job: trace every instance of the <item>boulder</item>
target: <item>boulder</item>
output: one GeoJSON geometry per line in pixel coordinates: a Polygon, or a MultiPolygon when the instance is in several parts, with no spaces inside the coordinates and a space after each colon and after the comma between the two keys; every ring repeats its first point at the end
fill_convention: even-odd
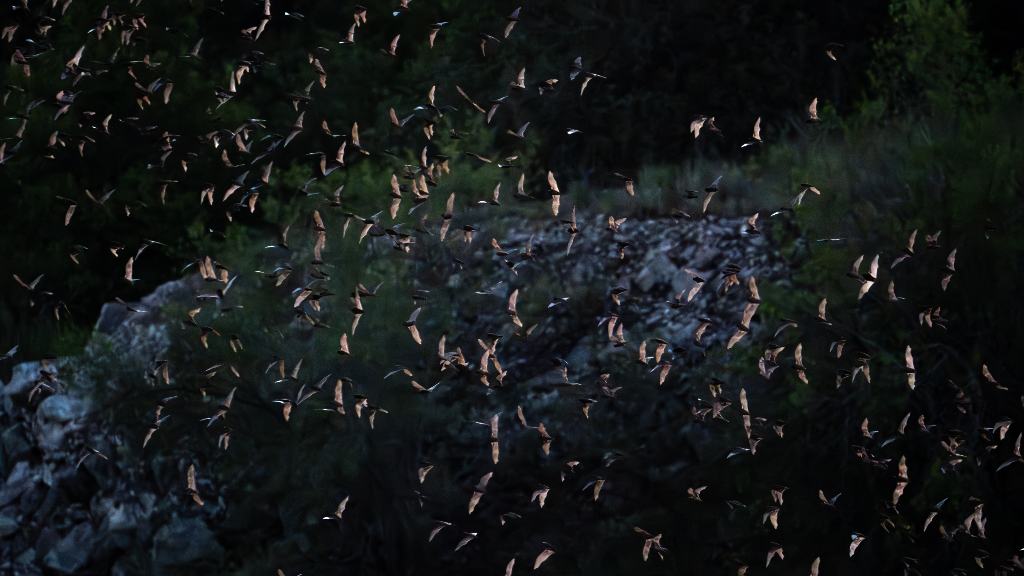
{"type": "Polygon", "coordinates": [[[26,460],[16,463],[4,484],[0,488],[0,508],[4,507],[18,499],[22,494],[33,486],[37,481],[37,474],[26,460]]]}
{"type": "Polygon", "coordinates": [[[62,394],[46,397],[39,405],[37,409],[37,417],[45,422],[62,423],[70,422],[84,415],[86,408],[85,403],[80,399],[74,396],[62,394]]]}
{"type": "Polygon", "coordinates": [[[8,397],[23,396],[27,395],[38,380],[41,363],[36,361],[18,363],[12,367],[12,374],[10,380],[3,388],[3,395],[8,397]]]}
{"type": "Polygon", "coordinates": [[[76,421],[86,414],[88,407],[87,403],[78,397],[66,394],[57,394],[45,398],[39,405],[36,412],[36,440],[41,449],[47,452],[53,452],[64,447],[64,440],[67,434],[79,428],[81,423],[76,421]]]}
{"type": "Polygon", "coordinates": [[[42,571],[36,562],[36,551],[32,548],[26,548],[18,554],[14,561],[15,566],[11,573],[20,576],[35,576],[41,574],[42,571]]]}
{"type": "Polygon", "coordinates": [[[220,559],[223,555],[224,551],[212,532],[200,518],[193,517],[189,518],[176,517],[159,529],[154,537],[153,548],[153,558],[156,565],[164,567],[180,566],[206,559],[220,559]]]}
{"type": "Polygon", "coordinates": [[[83,523],[77,525],[54,545],[43,559],[44,565],[62,574],[73,574],[85,566],[89,558],[90,552],[94,544],[95,532],[90,523],[83,523]]]}
{"type": "Polygon", "coordinates": [[[180,305],[185,306],[193,304],[195,296],[203,290],[203,283],[197,275],[165,283],[159,286],[150,294],[142,298],[140,302],[131,304],[138,312],[130,311],[123,303],[104,303],[94,329],[95,334],[103,337],[91,339],[86,351],[87,355],[96,347],[109,345],[118,353],[130,353],[132,358],[148,358],[163,356],[170,344],[169,328],[172,324],[170,316],[164,310],[169,306],[180,305]]]}
{"type": "Polygon", "coordinates": [[[139,539],[148,537],[151,533],[149,529],[149,518],[155,499],[151,494],[145,493],[143,498],[127,498],[123,496],[98,498],[94,501],[91,511],[93,517],[101,519],[99,523],[99,530],[104,536],[103,540],[99,545],[100,549],[109,550],[121,549],[129,550],[136,545],[139,539]]]}
{"type": "Polygon", "coordinates": [[[8,536],[19,530],[20,524],[15,516],[13,516],[13,511],[9,509],[0,513],[0,539],[8,536]]]}
{"type": "Polygon", "coordinates": [[[676,275],[677,269],[668,256],[667,252],[651,252],[644,262],[643,266],[639,272],[634,278],[634,282],[639,291],[646,293],[650,291],[657,284],[671,284],[673,279],[676,275]]]}
{"type": "Polygon", "coordinates": [[[24,458],[31,450],[31,446],[26,432],[24,428],[21,424],[14,424],[3,431],[2,436],[2,443],[5,462],[15,462],[24,458]]]}

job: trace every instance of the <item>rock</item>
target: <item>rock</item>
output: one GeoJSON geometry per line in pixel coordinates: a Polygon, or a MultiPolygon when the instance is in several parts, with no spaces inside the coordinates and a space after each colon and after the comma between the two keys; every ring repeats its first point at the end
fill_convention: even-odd
{"type": "Polygon", "coordinates": [[[681,268],[677,268],[671,279],[672,293],[677,294],[692,287],[694,283],[693,276],[681,268]]]}
{"type": "Polygon", "coordinates": [[[722,256],[722,252],[717,248],[709,244],[703,244],[698,249],[688,264],[692,268],[699,270],[706,270],[723,263],[718,261],[722,256]]]}
{"type": "Polygon", "coordinates": [[[148,517],[152,509],[153,500],[148,493],[145,498],[138,500],[121,497],[109,497],[99,498],[94,501],[91,513],[94,518],[101,518],[99,530],[104,536],[100,547],[107,550],[120,549],[129,550],[136,546],[139,538],[146,537],[149,533],[148,517]]]}
{"type": "Polygon", "coordinates": [[[110,531],[131,530],[136,527],[139,518],[136,508],[132,505],[121,503],[111,505],[105,517],[105,529],[110,531]]]}
{"type": "Polygon", "coordinates": [[[8,536],[12,534],[20,528],[19,524],[16,518],[12,516],[7,512],[0,513],[0,538],[8,536]]]}
{"type": "Polygon", "coordinates": [[[63,394],[46,397],[39,405],[37,411],[37,417],[45,421],[60,423],[64,423],[72,421],[84,415],[86,408],[84,403],[76,397],[63,394]]]}
{"type": "Polygon", "coordinates": [[[46,566],[60,573],[69,574],[75,573],[87,563],[95,538],[95,532],[90,523],[83,523],[76,526],[58,542],[46,555],[43,560],[46,566]]]}
{"type": "MultiPolygon", "coordinates": [[[[59,492],[56,488],[51,487],[39,501],[37,507],[31,512],[34,523],[38,524],[47,521],[51,514],[58,504],[59,492]]],[[[27,518],[29,510],[25,510],[27,518]]]]}
{"type": "Polygon", "coordinates": [[[21,460],[31,449],[28,438],[23,426],[20,424],[16,424],[7,428],[2,435],[2,444],[5,458],[5,462],[15,462],[21,460]]]}
{"type": "MultiPolygon", "coordinates": [[[[173,574],[196,571],[196,563],[213,564],[223,559],[225,551],[202,516],[170,518],[156,514],[159,490],[129,471],[92,458],[76,474],[79,441],[97,446],[107,423],[86,421],[91,392],[109,384],[112,370],[141,375],[150,358],[165,357],[182,311],[195,304],[195,296],[213,289],[196,276],[164,284],[134,306],[147,312],[130,312],[122,303],[104,306],[83,356],[48,363],[26,362],[14,366],[11,380],[0,392],[5,410],[1,440],[5,465],[13,468],[0,489],[0,539],[10,549],[0,551],[0,573],[36,574],[49,573],[173,574]],[[42,378],[59,392],[46,391],[29,407],[26,396],[42,378]],[[132,487],[98,491],[95,486],[132,487]],[[42,451],[42,463],[27,460],[42,451]],[[68,446],[69,433],[75,434],[75,446],[68,446]]],[[[662,219],[631,219],[618,231],[607,231],[605,216],[581,213],[579,234],[568,257],[565,253],[567,239],[563,227],[542,227],[513,218],[504,223],[509,233],[500,241],[517,253],[532,241],[534,258],[520,262],[516,271],[481,272],[491,268],[472,264],[447,278],[451,289],[494,289],[495,299],[503,302],[512,288],[519,287],[524,321],[543,322],[531,338],[502,340],[502,360],[520,386],[529,391],[527,417],[559,411],[565,397],[553,385],[562,381],[549,359],[553,354],[568,360],[570,381],[593,385],[595,368],[635,363],[636,344],[658,336],[681,346],[666,353],[678,364],[669,379],[680,379],[685,367],[699,362],[699,348],[687,357],[697,317],[742,309],[747,294],[742,284],[724,295],[717,292],[723,266],[730,261],[742,266],[741,280],[753,275],[766,284],[778,280],[784,266],[766,236],[751,239],[741,234],[742,220],[706,216],[700,223],[662,219]],[[613,286],[629,287],[619,308],[626,346],[615,346],[598,320],[616,312],[607,295],[613,286]],[[688,268],[709,281],[691,302],[676,303],[675,296],[695,285],[688,268]],[[571,302],[548,311],[541,309],[551,297],[572,295],[571,302]]],[[[502,305],[464,316],[455,334],[508,323],[502,305]]],[[[704,339],[720,346],[728,329],[711,330],[704,339]]],[[[694,445],[709,444],[699,426],[687,435],[694,445]]],[[[650,367],[635,370],[652,387],[658,376],[650,367]]],[[[689,447],[683,466],[703,455],[689,447]]],[[[666,479],[678,474],[678,468],[663,468],[666,479]]],[[[310,544],[298,537],[291,543],[301,549],[310,544]]],[[[552,429],[560,429],[558,420],[547,422],[552,429]]],[[[630,386],[626,378],[612,384],[630,386]]],[[[481,258],[494,257],[485,249],[481,258]]]]}
{"type": "Polygon", "coordinates": [[[154,562],[160,566],[180,566],[204,559],[219,559],[224,553],[222,546],[217,542],[213,533],[200,518],[182,518],[178,517],[158,530],[154,538],[153,547],[153,554],[154,562]]]}
{"type": "MultiPolygon", "coordinates": [[[[39,508],[45,498],[45,491],[38,481],[38,478],[34,478],[34,481],[30,484],[30,488],[22,492],[17,501],[17,508],[19,517],[26,518],[31,518],[39,508]]],[[[37,467],[33,472],[39,472],[37,467]]]]}
{"type": "Polygon", "coordinates": [[[45,452],[52,452],[63,448],[64,439],[67,434],[79,428],[82,424],[76,421],[86,414],[88,408],[87,404],[80,398],[66,394],[58,394],[46,398],[39,404],[36,414],[36,441],[45,452]]]}
{"type": "Polygon", "coordinates": [[[46,556],[60,541],[61,537],[57,529],[49,524],[40,529],[34,543],[34,562],[38,564],[43,562],[46,556]]]}
{"type": "Polygon", "coordinates": [[[203,281],[196,275],[183,279],[164,283],[132,307],[145,312],[130,312],[122,303],[108,303],[103,306],[94,329],[95,333],[104,338],[92,338],[86,350],[87,354],[94,351],[99,347],[109,345],[117,352],[130,352],[132,358],[150,358],[163,355],[170,344],[169,330],[170,320],[163,312],[165,307],[176,304],[188,305],[194,302],[195,295],[203,290],[203,281]]]}
{"type": "MultiPolygon", "coordinates": [[[[535,301],[565,292],[568,285],[580,288],[574,295],[572,317],[565,308],[555,308],[529,342],[507,341],[504,361],[513,378],[544,385],[552,379],[548,363],[535,361],[553,354],[565,359],[576,368],[592,363],[604,366],[617,362],[629,362],[639,340],[660,337],[686,349],[701,316],[717,316],[744,308],[746,296],[745,280],[753,275],[762,287],[784,280],[786,265],[772,245],[770,235],[746,236],[741,233],[746,219],[708,215],[698,221],[649,218],[626,221],[618,231],[608,231],[605,216],[593,217],[582,212],[576,214],[581,226],[569,257],[565,256],[566,237],[562,228],[537,226],[526,220],[512,218],[502,221],[508,232],[500,243],[515,252],[531,242],[534,256],[526,263],[518,263],[517,280],[504,272],[479,274],[488,268],[469,266],[460,274],[460,286],[489,287],[504,281],[510,286],[522,286],[518,302],[523,309],[535,301]],[[615,347],[596,325],[614,308],[608,295],[613,286],[629,287],[621,307],[625,347],[615,347]],[[724,267],[730,263],[741,266],[738,276],[742,284],[725,294],[718,293],[724,267]],[[684,300],[688,291],[695,286],[694,275],[704,279],[707,284],[689,301],[684,300]],[[635,317],[633,311],[648,311],[642,317],[635,317]],[[583,309],[591,310],[595,316],[587,318],[583,309]]],[[[468,332],[482,325],[495,326],[505,322],[504,315],[485,313],[460,320],[468,332]]],[[[715,326],[704,335],[704,346],[719,346],[729,337],[729,329],[715,326]]],[[[679,378],[682,371],[677,369],[670,378],[679,378]]],[[[569,378],[585,378],[577,373],[569,378]]],[[[683,355],[673,351],[670,356],[683,355]]]]}
{"type": "Polygon", "coordinates": [[[10,381],[3,387],[3,395],[10,397],[27,395],[38,379],[38,374],[41,366],[39,362],[33,361],[31,362],[23,362],[12,367],[12,373],[10,381]]]}
{"type": "Polygon", "coordinates": [[[657,284],[665,283],[669,284],[677,271],[676,267],[664,252],[652,252],[645,260],[643,267],[634,279],[637,288],[642,292],[648,292],[657,284]]]}
{"type": "Polygon", "coordinates": [[[15,559],[15,570],[12,572],[21,576],[33,576],[37,574],[42,574],[40,569],[35,562],[36,551],[31,548],[27,548],[18,555],[15,559]]]}
{"type": "Polygon", "coordinates": [[[101,308],[99,316],[94,327],[94,332],[102,334],[112,334],[129,318],[130,312],[122,305],[118,303],[105,303],[101,308]]]}
{"type": "Polygon", "coordinates": [[[16,464],[2,487],[0,487],[0,508],[4,507],[17,499],[26,491],[34,485],[36,481],[36,474],[27,461],[21,461],[16,464]]]}
{"type": "Polygon", "coordinates": [[[194,292],[202,283],[195,277],[190,277],[161,284],[150,294],[144,297],[134,308],[144,310],[146,312],[131,312],[121,303],[107,303],[102,307],[94,329],[98,333],[112,335],[132,329],[134,325],[144,325],[160,319],[162,310],[166,305],[177,302],[187,302],[191,300],[194,292]]]}
{"type": "Polygon", "coordinates": [[[110,570],[110,576],[131,576],[146,572],[137,566],[133,558],[126,556],[122,556],[115,561],[110,570]]]}

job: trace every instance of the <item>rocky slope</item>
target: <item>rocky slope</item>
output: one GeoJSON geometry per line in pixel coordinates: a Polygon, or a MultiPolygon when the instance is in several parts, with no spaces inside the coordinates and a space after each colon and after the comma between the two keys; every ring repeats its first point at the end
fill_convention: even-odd
{"type": "MultiPolygon", "coordinates": [[[[80,357],[17,364],[2,391],[2,453],[0,472],[6,480],[0,488],[0,572],[25,574],[56,573],[167,573],[203,561],[216,562],[224,553],[207,521],[196,515],[153,512],[168,492],[180,489],[157,482],[143,465],[124,463],[119,456],[125,440],[107,433],[111,423],[96,417],[96,403],[107,397],[103,375],[108,366],[91,364],[91,358],[114,354],[123,369],[139,375],[140,387],[152,359],[161,357],[169,346],[175,321],[168,310],[192,303],[201,283],[189,278],[165,284],[131,308],[111,303],[103,308],[91,343],[80,357]],[[148,566],[138,566],[138,550],[147,550],[148,566]]],[[[753,275],[763,282],[785,279],[783,264],[766,237],[749,233],[744,220],[710,217],[699,223],[671,220],[624,221],[616,232],[608,229],[606,215],[581,215],[571,257],[565,255],[568,236],[563,230],[532,231],[513,222],[502,242],[522,248],[531,240],[536,256],[513,272],[504,266],[469,267],[449,278],[450,285],[490,287],[486,292],[502,302],[481,315],[478,309],[455,320],[464,333],[475,333],[507,322],[503,301],[513,286],[530,291],[543,284],[546,298],[572,293],[569,300],[553,307],[523,305],[524,322],[539,324],[532,339],[502,345],[502,360],[521,383],[540,386],[553,377],[548,360],[555,355],[587,372],[619,355],[629,355],[638,340],[658,337],[672,343],[675,357],[690,354],[693,331],[702,316],[738,318],[748,294],[743,284],[721,293],[723,272],[730,263],[738,266],[740,279],[753,275]],[[599,322],[610,314],[609,293],[615,286],[624,289],[619,313],[627,346],[615,346],[599,322]],[[695,275],[708,280],[694,300],[676,307],[669,305],[693,287],[695,275]]],[[[731,324],[709,328],[704,344],[720,345],[734,329],[731,324]]]]}
{"type": "Polygon", "coordinates": [[[146,313],[129,311],[123,304],[106,304],[96,324],[94,336],[81,356],[17,364],[0,394],[3,449],[0,469],[6,478],[0,492],[0,573],[116,574],[161,573],[168,569],[222,554],[222,549],[203,520],[193,517],[172,517],[160,526],[150,520],[163,491],[147,476],[141,466],[124,465],[119,456],[124,439],[106,433],[111,423],[95,417],[104,367],[90,366],[92,359],[112,350],[126,368],[142,374],[150,358],[159,357],[169,346],[168,326],[173,321],[161,312],[170,304],[190,301],[197,284],[190,279],[166,283],[133,307],[146,313]],[[141,569],[123,562],[125,551],[148,549],[153,569],[141,569]]]}

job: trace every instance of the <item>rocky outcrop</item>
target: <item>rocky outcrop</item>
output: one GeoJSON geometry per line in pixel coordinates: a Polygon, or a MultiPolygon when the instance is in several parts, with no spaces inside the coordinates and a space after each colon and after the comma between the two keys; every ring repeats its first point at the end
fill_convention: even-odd
{"type": "MultiPolygon", "coordinates": [[[[111,303],[103,306],[91,341],[81,356],[17,364],[0,394],[0,472],[5,480],[0,488],[0,573],[170,573],[203,562],[217,563],[226,553],[202,515],[184,516],[166,504],[169,487],[157,486],[141,465],[132,465],[117,458],[123,438],[113,438],[102,403],[104,372],[87,369],[93,358],[114,355],[119,366],[140,375],[149,363],[167,353],[177,321],[204,288],[200,279],[192,277],[165,284],[137,303],[111,303]]],[[[693,346],[691,338],[699,317],[738,318],[748,294],[742,285],[722,290],[723,269],[734,264],[740,277],[756,276],[762,285],[786,279],[783,263],[764,236],[750,233],[744,220],[709,217],[698,223],[666,219],[628,220],[615,232],[608,229],[606,215],[579,215],[579,232],[568,255],[565,227],[537,230],[527,221],[502,222],[510,232],[500,241],[520,251],[530,242],[537,257],[523,261],[512,271],[506,266],[468,266],[447,278],[452,288],[484,287],[502,303],[512,289],[520,288],[523,322],[540,324],[531,339],[503,342],[502,359],[521,385],[531,387],[552,378],[550,358],[557,355],[575,366],[614,363],[643,339],[661,338],[672,344],[670,355],[683,358],[693,346]],[[615,314],[629,346],[615,346],[600,321],[615,314]],[[707,280],[699,294],[687,303],[684,296],[695,284],[695,276],[707,280]],[[546,309],[547,298],[571,293],[570,300],[546,309]],[[613,289],[622,303],[613,307],[609,301],[613,289]]],[[[460,332],[474,334],[508,323],[503,304],[454,321],[460,332]]],[[[734,328],[730,324],[709,328],[703,345],[720,344],[734,328]]],[[[481,249],[481,259],[493,256],[481,249]]],[[[545,401],[539,392],[533,401],[545,401]]]]}
{"type": "Polygon", "coordinates": [[[217,560],[223,555],[224,550],[216,540],[214,534],[200,518],[190,518],[176,518],[159,529],[154,537],[153,548],[154,562],[158,568],[165,568],[185,565],[202,560],[217,560]]]}
{"type": "MultiPolygon", "coordinates": [[[[607,214],[577,216],[579,231],[567,255],[568,233],[562,228],[532,232],[527,222],[508,224],[511,231],[500,243],[521,249],[531,242],[535,257],[517,266],[513,274],[500,267],[481,279],[478,267],[469,268],[452,278],[451,284],[492,287],[494,296],[505,299],[511,290],[520,288],[519,301],[523,323],[539,323],[528,341],[504,340],[507,368],[520,379],[538,376],[538,366],[549,367],[552,354],[581,369],[588,363],[606,365],[634,349],[641,339],[661,338],[669,343],[672,355],[699,356],[709,347],[722,345],[734,331],[748,297],[746,279],[753,276],[762,288],[789,281],[784,262],[765,235],[749,229],[745,219],[709,216],[699,221],[664,219],[627,220],[615,231],[609,230],[607,214]],[[535,311],[533,316],[522,311],[539,291],[546,304],[548,296],[569,296],[568,301],[535,311]],[[622,325],[627,346],[616,345],[604,329],[611,315],[622,325]],[[714,319],[698,347],[692,337],[702,317],[714,319]],[[734,270],[741,284],[723,284],[724,277],[734,270]],[[701,279],[705,284],[689,302],[687,294],[701,279]],[[612,303],[612,292],[618,292],[619,306],[612,303]]],[[[473,317],[463,319],[464,326],[472,332],[474,325],[496,327],[508,323],[503,302],[482,315],[475,309],[473,317]]],[[[756,317],[752,331],[760,330],[756,317]]]]}
{"type": "Polygon", "coordinates": [[[122,438],[112,437],[106,413],[99,413],[97,384],[102,378],[102,370],[89,370],[90,363],[103,354],[140,371],[151,359],[164,355],[170,343],[171,312],[191,303],[200,283],[190,278],[161,285],[156,291],[129,307],[117,302],[104,305],[91,340],[81,356],[15,364],[9,383],[0,383],[0,474],[5,479],[0,487],[0,574],[140,573],[160,573],[164,567],[185,565],[199,558],[215,558],[224,553],[202,518],[183,519],[156,513],[162,490],[144,477],[141,468],[116,461],[122,438]],[[128,554],[145,559],[142,567],[126,571],[124,560],[128,554]]]}

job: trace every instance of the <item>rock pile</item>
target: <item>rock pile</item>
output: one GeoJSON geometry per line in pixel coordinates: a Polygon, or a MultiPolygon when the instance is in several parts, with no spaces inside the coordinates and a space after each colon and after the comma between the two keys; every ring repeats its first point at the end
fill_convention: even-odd
{"type": "MultiPolygon", "coordinates": [[[[761,287],[788,282],[786,264],[766,236],[749,228],[745,219],[708,216],[699,222],[668,219],[626,220],[614,232],[608,228],[608,215],[577,216],[579,232],[573,243],[571,256],[565,255],[569,233],[559,229],[531,232],[527,223],[508,225],[511,232],[499,242],[521,252],[529,242],[535,255],[512,271],[504,266],[491,267],[495,271],[481,278],[478,265],[453,277],[452,284],[487,287],[500,302],[474,311],[461,322],[468,333],[480,332],[474,325],[498,326],[507,323],[502,300],[518,287],[521,312],[525,302],[569,296],[567,301],[526,313],[522,321],[539,323],[528,341],[506,341],[509,371],[519,370],[518,380],[537,376],[537,366],[550,367],[550,363],[537,361],[554,354],[580,369],[593,362],[604,364],[613,356],[635,348],[641,339],[662,338],[681,355],[686,348],[699,355],[710,347],[723,345],[735,329],[748,295],[744,280],[753,276],[761,287]],[[614,314],[623,325],[627,346],[615,346],[600,323],[614,314]],[[693,343],[693,334],[702,318],[716,319],[698,346],[693,343]],[[722,281],[729,267],[734,265],[742,284],[724,288],[722,281]],[[686,295],[701,279],[705,284],[689,302],[686,295]],[[612,291],[619,292],[620,306],[612,306],[612,291]]],[[[752,331],[759,330],[756,317],[752,331]]]]}
{"type": "Polygon", "coordinates": [[[5,480],[0,488],[0,573],[29,575],[48,573],[68,574],[87,573],[119,574],[156,573],[200,559],[218,557],[224,552],[202,518],[156,515],[161,490],[136,467],[115,465],[106,458],[116,461],[122,439],[108,435],[110,424],[95,415],[95,383],[82,367],[101,348],[112,348],[126,363],[144,365],[151,358],[160,356],[168,347],[170,319],[164,309],[190,301],[196,281],[189,279],[167,283],[132,307],[146,312],[131,312],[122,304],[108,304],[103,308],[93,338],[81,357],[21,363],[13,367],[11,379],[0,389],[0,423],[2,438],[0,473],[5,480]]]}
{"type": "MultiPolygon", "coordinates": [[[[225,552],[202,516],[180,516],[160,503],[168,493],[140,466],[115,465],[124,441],[107,433],[114,423],[104,422],[96,405],[103,378],[82,369],[90,356],[109,350],[141,374],[150,361],[165,354],[171,341],[171,329],[202,289],[201,280],[193,277],[164,284],[137,304],[111,303],[102,308],[93,337],[82,356],[18,364],[0,394],[0,427],[2,431],[0,506],[0,573],[34,574],[51,573],[167,573],[170,569],[221,558],[225,552]]],[[[785,279],[785,265],[763,235],[749,233],[745,220],[708,217],[699,223],[666,219],[627,220],[616,231],[608,230],[606,215],[581,215],[571,257],[566,257],[567,232],[559,228],[531,232],[526,221],[508,223],[509,235],[500,241],[521,253],[530,242],[535,256],[518,266],[467,266],[447,280],[461,291],[470,286],[490,287],[482,298],[493,298],[496,305],[478,308],[455,320],[459,332],[472,335],[508,322],[503,303],[512,289],[523,289],[523,321],[539,324],[532,338],[503,343],[503,361],[521,386],[541,385],[552,377],[549,360],[555,355],[584,370],[619,358],[643,339],[661,338],[673,345],[670,354],[681,356],[694,347],[692,334],[701,317],[738,317],[748,293],[742,285],[721,291],[722,272],[729,263],[739,267],[739,277],[756,276],[762,285],[785,279]],[[629,346],[614,346],[601,323],[615,311],[629,346]],[[706,284],[689,303],[684,298],[699,276],[706,284]],[[569,300],[546,308],[547,300],[571,293],[569,300]],[[609,301],[614,289],[623,305],[613,308],[609,301]]],[[[704,337],[704,346],[722,344],[734,327],[716,324],[704,337]]]]}

